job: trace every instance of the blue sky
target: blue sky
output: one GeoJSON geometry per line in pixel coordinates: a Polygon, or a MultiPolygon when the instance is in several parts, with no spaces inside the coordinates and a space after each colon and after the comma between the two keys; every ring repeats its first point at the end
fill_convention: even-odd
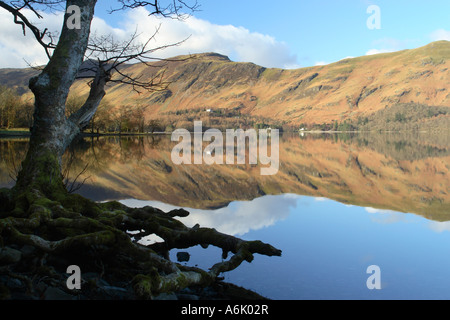
{"type": "Polygon", "coordinates": [[[440,0],[422,1],[416,0],[381,0],[377,1],[361,0],[317,0],[313,1],[297,0],[275,2],[267,0],[248,0],[244,1],[232,0],[223,1],[207,0],[199,0],[201,10],[194,13],[195,17],[219,25],[231,25],[247,29],[251,32],[255,32],[271,36],[278,41],[285,43],[290,50],[291,54],[296,56],[299,66],[306,66],[313,65],[319,62],[334,62],[349,56],[359,56],[367,54],[371,50],[378,50],[373,52],[393,51],[423,46],[434,40],[450,38],[450,0],[440,0]],[[381,28],[370,30],[367,26],[367,21],[372,15],[366,11],[370,5],[376,5],[380,8],[381,28]]]}
{"type": "MultiPolygon", "coordinates": [[[[189,38],[182,46],[161,52],[159,56],[166,57],[181,54],[213,51],[228,55],[234,61],[249,61],[268,67],[284,67],[288,68],[303,67],[334,62],[347,57],[361,56],[370,53],[386,52],[419,47],[436,40],[450,40],[450,1],[444,0],[421,1],[415,0],[380,0],[376,1],[362,0],[323,0],[307,1],[303,0],[289,1],[248,0],[244,1],[230,0],[225,1],[207,0],[199,0],[200,10],[194,13],[192,17],[183,22],[174,21],[170,19],[159,19],[149,18],[143,10],[111,14],[105,13],[116,1],[100,0],[96,10],[97,19],[93,24],[99,33],[113,33],[117,38],[125,37],[138,26],[144,37],[152,33],[157,25],[161,23],[161,28],[156,45],[167,44],[189,38]],[[366,21],[373,15],[366,12],[370,5],[377,5],[380,10],[381,29],[369,29],[366,21]]],[[[20,36],[20,28],[1,16],[0,23],[0,67],[16,66],[24,55],[27,60],[38,64],[43,62],[42,51],[36,59],[32,43],[26,44],[20,36]],[[21,45],[17,45],[16,38],[21,41],[21,45]]],[[[54,16],[48,16],[47,23],[58,31],[59,25],[54,16]]]]}

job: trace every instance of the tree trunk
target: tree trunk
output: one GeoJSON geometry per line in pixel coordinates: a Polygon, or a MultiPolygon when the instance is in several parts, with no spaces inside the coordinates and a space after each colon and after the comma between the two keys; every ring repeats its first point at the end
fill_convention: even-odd
{"type": "MultiPolygon", "coordinates": [[[[61,172],[61,158],[67,147],[79,132],[86,119],[80,111],[68,119],[65,114],[65,105],[71,86],[74,82],[85,55],[89,38],[91,22],[93,18],[96,1],[80,0],[67,0],[66,7],[77,5],[81,11],[81,29],[69,29],[64,22],[59,42],[48,64],[40,74],[30,80],[29,86],[35,97],[34,123],[32,127],[29,150],[17,179],[15,190],[20,193],[24,190],[34,190],[50,198],[55,198],[58,194],[66,192],[63,184],[61,172]]],[[[83,108],[84,112],[99,99],[92,99],[92,91],[99,91],[97,85],[98,77],[91,87],[91,95],[83,108]]],[[[66,13],[64,21],[70,16],[66,13]]],[[[105,95],[101,94],[101,99],[105,95]]]]}

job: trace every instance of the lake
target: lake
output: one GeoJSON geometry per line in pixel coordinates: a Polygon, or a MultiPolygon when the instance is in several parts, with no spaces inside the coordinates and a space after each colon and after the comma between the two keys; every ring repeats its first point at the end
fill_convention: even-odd
{"type": "MultiPolygon", "coordinates": [[[[171,152],[176,144],[169,136],[113,137],[86,138],[71,146],[63,159],[68,188],[96,201],[118,200],[132,207],[151,205],[166,211],[182,207],[192,213],[182,220],[188,227],[197,224],[250,240],[262,240],[282,250],[282,257],[255,256],[253,263],[244,262],[238,269],[224,275],[226,281],[251,289],[268,298],[279,300],[324,299],[450,299],[450,136],[446,134],[405,133],[355,134],[282,134],[279,145],[279,172],[274,176],[261,176],[260,165],[175,165],[171,159],[171,152]],[[377,275],[381,288],[369,290],[368,285],[373,275],[377,275]],[[367,270],[371,266],[380,267],[375,274],[367,270]]],[[[27,149],[28,139],[0,139],[0,187],[10,187],[27,149]]],[[[207,268],[222,260],[220,249],[195,247],[188,250],[191,256],[187,264],[207,268]]],[[[175,261],[178,250],[174,250],[170,254],[175,261]]]]}

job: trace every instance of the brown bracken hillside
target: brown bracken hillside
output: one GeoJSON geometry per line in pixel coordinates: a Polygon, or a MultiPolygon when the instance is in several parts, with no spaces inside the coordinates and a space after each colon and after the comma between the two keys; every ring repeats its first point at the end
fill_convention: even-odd
{"type": "MultiPolygon", "coordinates": [[[[450,41],[439,41],[420,48],[395,52],[342,60],[328,65],[289,70],[264,68],[251,63],[238,63],[230,61],[227,57],[213,53],[198,54],[188,57],[178,57],[170,62],[154,63],[162,68],[153,68],[142,64],[126,65],[126,72],[143,80],[153,78],[155,74],[164,72],[164,81],[170,82],[167,90],[155,92],[143,92],[139,94],[126,85],[115,84],[108,87],[107,98],[115,108],[125,105],[138,105],[145,108],[145,119],[160,119],[178,116],[184,120],[199,120],[224,115],[235,118],[253,117],[259,119],[268,119],[284,125],[299,126],[303,124],[343,122],[349,120],[365,119],[376,120],[391,107],[398,105],[407,119],[409,108],[419,105],[428,108],[440,108],[436,115],[427,111],[431,118],[437,117],[447,119],[436,122],[442,125],[448,124],[450,101],[450,41]]],[[[26,94],[27,79],[36,71],[28,69],[19,70],[3,69],[0,73],[0,83],[19,88],[21,92],[26,94]]],[[[79,81],[72,87],[72,93],[81,96],[87,95],[88,88],[85,81],[79,81]]],[[[405,120],[399,116],[398,121],[405,120]]],[[[395,121],[393,114],[390,120],[395,121]]]]}

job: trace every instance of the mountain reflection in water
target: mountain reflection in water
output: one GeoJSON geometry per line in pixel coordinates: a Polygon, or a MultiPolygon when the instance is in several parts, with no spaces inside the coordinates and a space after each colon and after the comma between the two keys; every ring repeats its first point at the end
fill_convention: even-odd
{"type": "MultiPolygon", "coordinates": [[[[297,194],[332,199],[343,203],[367,207],[413,213],[435,220],[446,220],[450,207],[450,140],[447,134],[338,134],[313,134],[304,136],[284,134],[280,140],[280,170],[276,176],[261,176],[258,165],[174,165],[171,160],[171,152],[176,143],[170,141],[170,136],[114,137],[86,138],[73,145],[64,158],[70,182],[78,177],[72,187],[82,186],[77,192],[96,201],[131,199],[157,201],[175,206],[202,209],[222,208],[234,201],[247,201],[266,195],[297,194]]],[[[27,140],[0,140],[0,186],[13,186],[12,179],[26,153],[27,140]]]]}
{"type": "MultiPolygon", "coordinates": [[[[188,209],[190,216],[181,219],[188,227],[197,224],[250,240],[257,239],[271,244],[283,251],[281,259],[256,255],[253,263],[244,263],[237,269],[225,275],[225,280],[246,287],[272,299],[450,299],[450,293],[450,144],[447,134],[392,134],[286,135],[280,138],[280,170],[276,176],[261,176],[257,165],[192,165],[176,166],[171,161],[171,151],[176,144],[167,136],[85,138],[72,146],[63,159],[69,187],[73,187],[78,193],[97,201],[118,200],[132,207],[151,205],[166,211],[181,207],[188,209]],[[382,290],[369,290],[365,284],[369,276],[366,271],[369,265],[378,265],[382,273],[382,290]]],[[[0,186],[10,188],[14,183],[13,179],[27,150],[27,139],[0,140],[0,186]]],[[[222,259],[222,252],[216,248],[195,247],[188,250],[191,258],[186,264],[208,268],[222,259]]],[[[174,250],[170,254],[174,261],[179,251],[174,250]]]]}

